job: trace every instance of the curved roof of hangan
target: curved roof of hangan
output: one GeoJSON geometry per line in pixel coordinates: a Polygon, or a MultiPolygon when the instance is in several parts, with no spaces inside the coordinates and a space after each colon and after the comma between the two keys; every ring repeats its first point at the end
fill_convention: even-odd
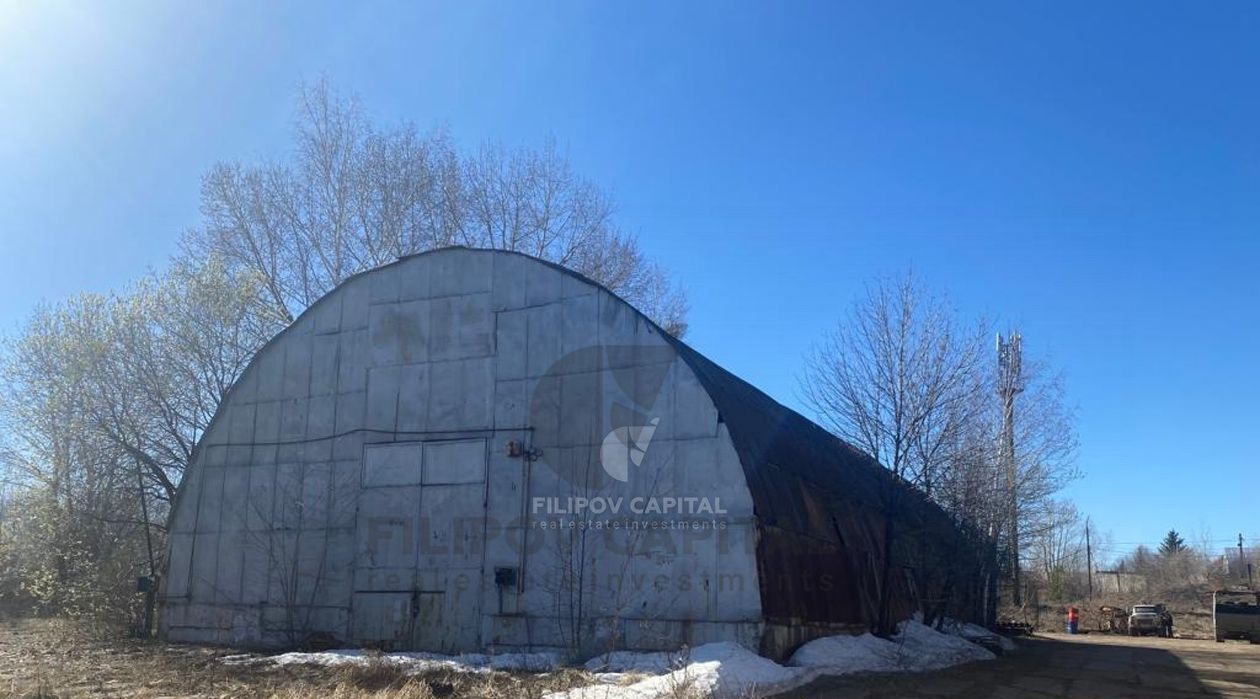
{"type": "MultiPolygon", "coordinates": [[[[764,523],[805,534],[834,539],[834,522],[828,514],[816,512],[810,503],[818,499],[833,507],[838,501],[876,506],[882,488],[893,477],[874,459],[705,357],[685,342],[669,334],[636,308],[637,312],[672,345],[705,388],[727,428],[740,459],[753,500],[755,513],[764,523]]],[[[601,290],[634,309],[632,305],[595,280],[559,264],[516,251],[451,246],[405,256],[395,262],[352,275],[307,308],[298,318],[264,345],[250,362],[249,371],[257,357],[282,339],[301,319],[351,281],[414,258],[455,250],[518,255],[553,268],[601,290]]],[[[927,506],[924,516],[949,522],[948,515],[913,488],[904,488],[927,506]]],[[[230,389],[210,423],[213,427],[230,398],[230,389]]]]}

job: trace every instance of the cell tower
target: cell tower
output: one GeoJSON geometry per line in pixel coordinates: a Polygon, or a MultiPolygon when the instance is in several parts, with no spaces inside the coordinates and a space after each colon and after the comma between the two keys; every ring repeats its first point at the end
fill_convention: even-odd
{"type": "Polygon", "coordinates": [[[998,393],[1002,401],[1003,419],[998,448],[999,464],[1006,476],[1009,560],[1013,578],[1013,603],[1018,606],[1022,604],[1018,518],[1017,468],[1014,430],[1015,408],[1015,397],[1024,390],[1022,375],[1022,339],[1019,331],[1013,331],[1005,338],[998,332],[996,339],[996,346],[998,362],[998,393]]]}

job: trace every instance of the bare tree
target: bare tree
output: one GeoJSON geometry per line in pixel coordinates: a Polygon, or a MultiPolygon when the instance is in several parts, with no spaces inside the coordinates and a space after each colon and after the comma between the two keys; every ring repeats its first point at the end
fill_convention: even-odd
{"type": "Polygon", "coordinates": [[[867,288],[866,294],[816,350],[808,357],[802,387],[803,398],[833,432],[866,451],[899,478],[931,491],[954,456],[953,452],[980,406],[981,375],[980,328],[963,328],[946,302],[916,282],[910,273],[894,281],[882,281],[867,288]]]}
{"type": "Polygon", "coordinates": [[[1084,521],[1073,503],[1060,500],[1051,500],[1040,504],[1040,508],[1030,517],[1035,523],[1024,539],[1028,549],[1027,559],[1032,567],[1042,578],[1052,599],[1063,599],[1079,596],[1081,592],[1078,583],[1085,568],[1084,521]]]}
{"type": "Polygon", "coordinates": [[[911,537],[923,544],[921,533],[898,530],[899,515],[908,505],[905,484],[917,486],[930,495],[954,459],[954,452],[978,407],[980,364],[978,333],[962,329],[949,306],[906,274],[900,279],[873,284],[821,346],[808,357],[802,387],[804,398],[835,433],[868,452],[894,475],[881,488],[884,529],[879,571],[879,604],[877,630],[890,633],[893,620],[888,618],[894,553],[899,538],[911,537]]]}
{"type": "MultiPolygon", "coordinates": [[[[997,361],[987,351],[989,335],[983,323],[962,324],[949,304],[908,275],[871,285],[840,323],[808,357],[800,388],[804,400],[834,433],[870,453],[894,475],[893,481],[915,486],[993,544],[1006,540],[1024,540],[1005,536],[1010,530],[1010,501],[1015,501],[1020,532],[1040,526],[1036,516],[1054,493],[1075,477],[1073,414],[1065,405],[1062,381],[1036,362],[1025,362],[1026,387],[1015,407],[1015,479],[1001,470],[998,447],[1004,410],[997,396],[997,361]]],[[[918,536],[915,532],[897,532],[892,520],[903,505],[904,490],[889,485],[882,503],[886,516],[882,583],[886,583],[895,538],[918,536]]]]}
{"type": "Polygon", "coordinates": [[[444,130],[422,133],[409,123],[381,130],[365,116],[357,100],[338,95],[324,80],[302,89],[298,103],[294,153],[288,161],[252,165],[218,164],[204,177],[202,191],[203,226],[184,238],[186,256],[221,255],[235,267],[255,272],[264,282],[267,299],[278,315],[290,320],[348,276],[407,255],[454,244],[518,251],[562,264],[588,276],[625,298],[675,335],[685,332],[686,298],[661,267],[643,255],[635,237],[619,229],[613,219],[614,205],[605,191],[577,175],[552,142],[537,150],[487,145],[462,155],[444,130]]]}

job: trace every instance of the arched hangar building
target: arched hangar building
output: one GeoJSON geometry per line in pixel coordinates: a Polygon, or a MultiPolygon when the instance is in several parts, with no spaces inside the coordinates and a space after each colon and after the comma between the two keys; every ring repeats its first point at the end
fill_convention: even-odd
{"type": "Polygon", "coordinates": [[[878,616],[881,598],[896,619],[926,604],[966,619],[983,614],[979,567],[964,532],[939,508],[898,484],[874,460],[710,361],[601,286],[557,265],[513,252],[450,248],[408,257],[349,279],[312,306],[258,353],[223,402],[195,451],[170,517],[167,567],[161,589],[160,631],[168,640],[282,647],[316,636],[342,643],[449,652],[495,649],[670,649],[717,640],[733,640],[775,657],[820,634],[867,630],[878,616]],[[888,511],[898,533],[917,532],[913,542],[884,546],[888,511]]]}

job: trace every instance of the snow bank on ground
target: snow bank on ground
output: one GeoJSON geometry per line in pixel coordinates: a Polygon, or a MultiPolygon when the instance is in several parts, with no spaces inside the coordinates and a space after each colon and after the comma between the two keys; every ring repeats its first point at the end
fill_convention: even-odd
{"type": "Polygon", "coordinates": [[[879,638],[868,633],[861,636],[834,636],[817,639],[804,645],[794,653],[788,664],[794,667],[813,668],[825,674],[848,674],[858,672],[919,672],[940,669],[967,662],[992,659],[996,656],[990,651],[956,635],[942,633],[915,620],[908,620],[899,625],[898,634],[891,639],[879,638]]]}
{"type": "MultiPolygon", "coordinates": [[[[548,699],[653,699],[688,695],[727,699],[743,699],[786,692],[824,675],[839,675],[863,672],[922,672],[995,657],[990,651],[966,639],[992,638],[994,634],[976,625],[946,621],[943,634],[915,619],[900,623],[897,635],[888,640],[870,635],[821,637],[798,648],[785,667],[731,642],[712,643],[679,653],[615,651],[594,657],[584,667],[595,675],[600,684],[548,695],[548,699]],[[627,684],[630,674],[651,676],[627,684]]],[[[269,662],[281,665],[305,664],[333,667],[383,661],[396,664],[410,674],[440,669],[469,672],[507,671],[548,672],[562,665],[558,656],[551,653],[525,653],[444,655],[432,653],[404,652],[382,654],[357,650],[336,650],[327,652],[287,653],[270,657],[252,656],[252,662],[269,662]]],[[[227,665],[251,662],[247,654],[222,658],[227,665]]]]}
{"type": "Polygon", "coordinates": [[[732,643],[716,643],[697,647],[686,657],[678,654],[617,652],[599,656],[586,664],[588,670],[612,673],[605,682],[615,680],[618,672],[662,673],[625,686],[597,685],[549,695],[548,699],[654,699],[684,695],[711,696],[715,699],[741,699],[776,694],[803,685],[822,675],[839,675],[863,672],[920,672],[939,669],[967,662],[994,659],[992,652],[966,639],[967,635],[993,636],[987,630],[971,625],[950,628],[951,633],[941,633],[915,619],[902,622],[892,640],[870,635],[824,637],[806,644],[796,651],[785,667],[732,643]],[[684,658],[687,665],[680,668],[673,667],[684,658]]]}
{"type": "Polygon", "coordinates": [[[460,671],[482,672],[494,670],[501,671],[543,672],[552,671],[560,665],[558,656],[548,653],[465,654],[454,656],[419,652],[375,653],[358,650],[335,650],[323,652],[295,652],[272,656],[266,660],[279,665],[315,665],[334,667],[382,661],[398,665],[411,674],[437,669],[460,671]]]}
{"type": "Polygon", "coordinates": [[[814,668],[826,674],[840,675],[861,672],[873,672],[892,671],[898,669],[896,661],[899,652],[895,643],[868,633],[860,636],[835,636],[819,638],[798,648],[788,661],[789,666],[814,668]]]}
{"type": "MultiPolygon", "coordinates": [[[[679,669],[625,686],[596,685],[549,695],[546,699],[654,699],[659,697],[702,696],[718,699],[742,699],[746,697],[766,696],[790,690],[814,679],[818,674],[811,669],[785,667],[758,655],[734,643],[723,642],[703,645],[691,650],[686,659],[687,664],[679,669]]],[[[631,659],[632,655],[660,656],[665,654],[623,654],[624,667],[645,667],[651,660],[640,663],[631,659]]]]}
{"type": "Polygon", "coordinates": [[[993,660],[996,656],[992,652],[961,637],[942,633],[915,620],[901,622],[898,628],[899,634],[893,638],[892,642],[898,645],[903,659],[909,660],[909,669],[916,671],[935,670],[967,662],[982,660],[993,660]]]}

